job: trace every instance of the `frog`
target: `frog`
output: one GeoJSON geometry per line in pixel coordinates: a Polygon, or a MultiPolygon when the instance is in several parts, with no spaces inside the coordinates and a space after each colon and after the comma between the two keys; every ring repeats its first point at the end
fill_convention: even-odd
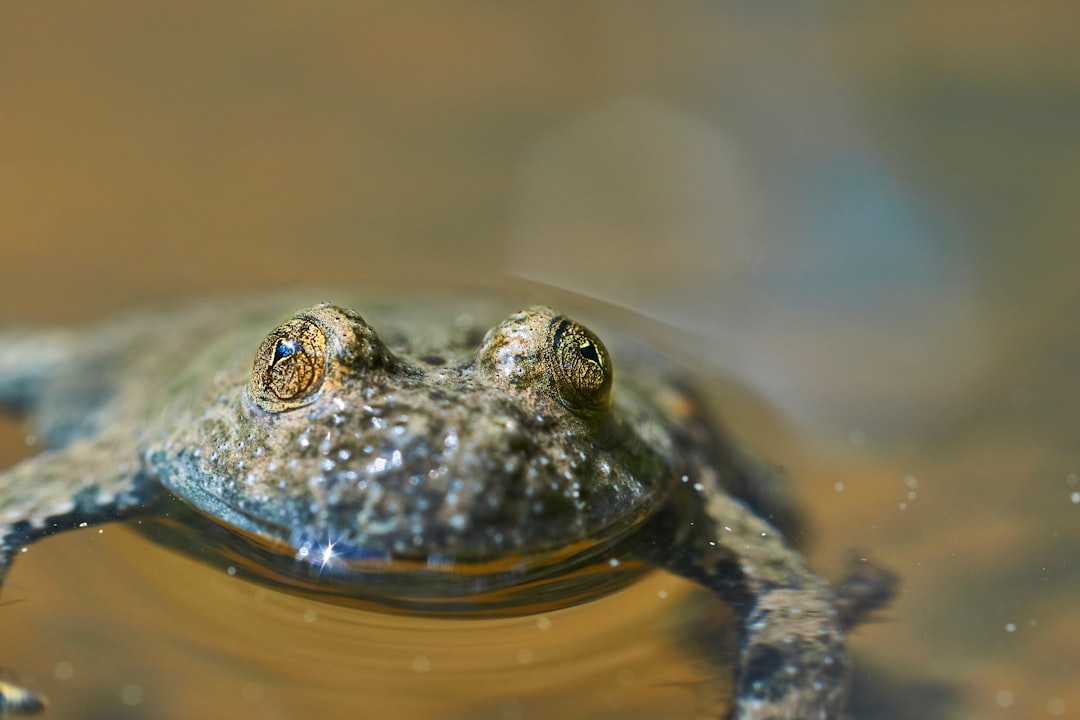
{"type": "MultiPolygon", "coordinates": [[[[534,597],[570,606],[612,593],[653,569],[684,577],[729,606],[735,657],[728,719],[839,718],[851,681],[847,633],[890,599],[896,578],[868,563],[835,588],[815,573],[792,541],[799,519],[780,473],[747,453],[709,411],[691,375],[663,352],[617,332],[606,343],[583,324],[546,305],[530,305],[499,320],[490,303],[322,302],[290,295],[181,305],[131,314],[86,328],[0,332],[0,407],[25,416],[42,451],[0,473],[0,584],[14,560],[33,542],[60,532],[135,518],[145,519],[146,534],[255,581],[336,604],[462,618],[529,612],[534,597]]],[[[0,706],[12,715],[44,711],[46,699],[30,689],[6,682],[0,686],[0,706]]]]}

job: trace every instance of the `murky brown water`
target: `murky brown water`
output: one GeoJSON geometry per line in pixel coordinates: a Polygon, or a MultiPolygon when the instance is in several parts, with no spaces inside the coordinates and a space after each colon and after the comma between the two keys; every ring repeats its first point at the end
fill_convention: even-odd
{"type": "Polygon", "coordinates": [[[7,613],[20,619],[5,626],[5,647],[22,649],[16,660],[22,677],[49,695],[56,717],[267,717],[352,717],[361,708],[363,717],[456,718],[618,718],[695,717],[725,706],[730,693],[730,638],[702,638],[699,626],[726,609],[685,581],[658,572],[613,596],[573,608],[506,619],[452,620],[388,615],[338,607],[264,589],[147,543],[124,526],[87,529],[34,546],[12,574],[9,595],[23,599],[7,613]],[[62,575],[32,571],[34,566],[64,569],[62,575]]]}
{"type": "MultiPolygon", "coordinates": [[[[725,415],[752,447],[790,468],[814,528],[810,557],[825,574],[836,574],[849,547],[862,547],[903,574],[904,592],[882,623],[863,629],[854,641],[861,661],[858,717],[1001,718],[1071,717],[1079,713],[1080,500],[1077,245],[1080,150],[1080,11],[1070,4],[834,3],[828,5],[548,3],[534,5],[341,3],[302,8],[273,3],[0,3],[0,323],[77,323],[160,298],[278,286],[386,283],[409,287],[447,278],[466,283],[523,275],[624,304],[683,331],[675,354],[747,393],[723,392],[725,415]]],[[[58,717],[336,716],[349,686],[401,706],[370,706],[377,717],[691,717],[724,702],[720,662],[681,640],[709,603],[693,593],[673,612],[657,596],[676,580],[662,576],[538,629],[534,619],[462,628],[347,613],[256,591],[112,527],[42,542],[19,560],[0,608],[0,665],[51,693],[58,717]],[[562,627],[589,631],[569,658],[550,637],[562,627]],[[628,639],[599,619],[625,613],[640,633],[628,639]]],[[[7,426],[3,458],[15,461],[20,432],[7,426]]]]}

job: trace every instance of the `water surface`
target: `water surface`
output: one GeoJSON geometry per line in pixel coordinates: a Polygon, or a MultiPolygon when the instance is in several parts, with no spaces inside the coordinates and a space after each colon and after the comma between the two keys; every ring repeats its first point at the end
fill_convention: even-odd
{"type": "MultiPolygon", "coordinates": [[[[40,0],[0,4],[0,323],[79,323],[159,299],[302,285],[419,287],[435,279],[471,283],[525,276],[627,306],[677,330],[673,351],[715,382],[721,412],[750,446],[789,469],[810,519],[809,555],[824,574],[835,577],[851,547],[872,554],[904,575],[903,593],[881,620],[856,634],[861,669],[854,711],[859,717],[1066,718],[1079,712],[1080,499],[1077,254],[1080,99],[1080,12],[1071,5],[932,3],[687,3],[674,7],[627,3],[461,4],[327,3],[305,8],[266,2],[151,4],[115,0],[73,5],[40,0]]],[[[694,624],[691,610],[652,615],[655,603],[612,596],[599,617],[641,613],[642,643],[607,646],[614,629],[599,622],[565,668],[534,647],[531,666],[518,658],[538,631],[526,622],[467,631],[437,626],[404,628],[418,646],[380,640],[381,623],[308,608],[296,598],[256,601],[253,590],[111,527],[44,542],[19,559],[0,608],[0,665],[51,692],[56,717],[230,717],[241,707],[289,717],[303,697],[350,702],[339,688],[394,674],[369,674],[370,662],[392,668],[415,717],[541,717],[568,711],[543,683],[587,685],[567,693],[580,717],[695,717],[723,700],[722,657],[704,657],[667,625],[694,624]],[[443,653],[461,637],[497,648],[455,658],[456,676],[442,676],[443,653]],[[455,692],[444,707],[422,705],[434,690],[455,692]],[[338,630],[376,627],[364,641],[338,630]],[[504,695],[477,693],[495,676],[504,695]],[[295,640],[296,656],[274,656],[295,640]],[[287,633],[342,643],[302,642],[287,633]]],[[[27,454],[19,427],[3,430],[5,461],[27,454]]]]}

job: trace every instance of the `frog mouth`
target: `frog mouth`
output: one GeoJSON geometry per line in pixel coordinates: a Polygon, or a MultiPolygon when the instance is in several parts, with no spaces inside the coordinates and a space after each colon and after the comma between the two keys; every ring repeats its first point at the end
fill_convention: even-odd
{"type": "Polygon", "coordinates": [[[600,540],[580,540],[558,548],[529,553],[513,553],[498,557],[468,559],[436,554],[401,556],[385,551],[367,549],[346,541],[302,540],[298,544],[280,539],[284,528],[270,526],[255,517],[247,520],[261,529],[243,528],[207,514],[176,497],[169,497],[161,514],[134,527],[155,541],[225,570],[231,575],[292,594],[342,606],[399,614],[434,616],[502,617],[524,615],[581,604],[624,587],[648,569],[643,562],[627,558],[631,527],[600,540]]]}

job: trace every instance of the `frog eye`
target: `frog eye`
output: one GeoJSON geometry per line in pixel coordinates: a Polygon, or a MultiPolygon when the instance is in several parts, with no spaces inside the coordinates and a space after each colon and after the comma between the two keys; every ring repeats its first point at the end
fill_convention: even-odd
{"type": "Polygon", "coordinates": [[[612,379],[612,368],[607,350],[597,336],[584,327],[564,317],[555,317],[550,326],[550,363],[557,393],[562,402],[572,409],[588,415],[605,410],[609,402],[612,379]]]}
{"type": "Polygon", "coordinates": [[[586,328],[547,307],[534,306],[513,315],[490,331],[478,351],[476,369],[490,382],[511,390],[546,396],[555,400],[579,417],[592,418],[606,411],[609,406],[613,374],[610,356],[600,339],[586,328]]]}
{"type": "Polygon", "coordinates": [[[269,412],[277,412],[302,406],[311,401],[321,384],[326,372],[327,358],[327,340],[325,332],[319,325],[305,318],[295,318],[278,327],[265,338],[257,352],[249,384],[250,394],[260,407],[269,412]]]}

